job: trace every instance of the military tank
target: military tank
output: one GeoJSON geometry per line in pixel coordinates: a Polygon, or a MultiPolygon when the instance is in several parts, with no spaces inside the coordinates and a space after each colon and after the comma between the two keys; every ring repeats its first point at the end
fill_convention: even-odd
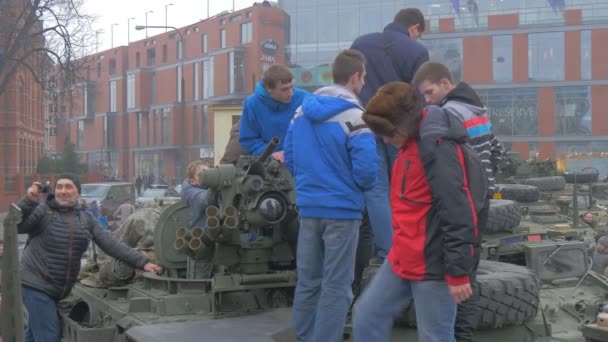
{"type": "Polygon", "coordinates": [[[123,285],[97,288],[77,284],[68,298],[61,303],[60,313],[62,320],[64,341],[165,341],[173,339],[183,341],[206,339],[212,341],[234,341],[240,339],[255,341],[268,341],[281,336],[289,325],[289,310],[296,278],[295,258],[298,224],[293,180],[285,166],[269,157],[279,142],[274,138],[259,157],[241,156],[236,165],[220,165],[202,172],[199,176],[201,187],[208,189],[210,204],[206,211],[206,221],[203,227],[188,227],[191,216],[191,210],[181,202],[171,205],[161,213],[154,231],[154,245],[157,262],[164,267],[163,274],[143,273],[138,281],[133,281],[134,272],[125,263],[113,262],[111,271],[115,280],[124,279],[123,285]],[[202,266],[213,264],[213,274],[202,272],[202,266]]]}

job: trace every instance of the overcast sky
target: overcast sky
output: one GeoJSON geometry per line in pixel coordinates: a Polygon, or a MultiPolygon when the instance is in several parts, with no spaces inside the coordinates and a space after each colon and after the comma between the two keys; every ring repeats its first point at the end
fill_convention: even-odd
{"type": "MultiPolygon", "coordinates": [[[[95,25],[95,30],[104,30],[99,35],[99,51],[111,48],[111,29],[113,22],[119,25],[114,27],[114,46],[127,45],[127,18],[136,17],[131,22],[130,40],[135,41],[145,38],[145,32],[134,30],[135,25],[145,25],[145,12],[154,11],[148,14],[148,25],[165,25],[165,5],[173,2],[173,6],[168,6],[167,24],[171,26],[182,27],[196,22],[207,17],[207,1],[209,2],[209,10],[211,17],[225,10],[232,10],[233,0],[87,0],[85,5],[87,13],[97,17],[95,25]]],[[[236,10],[252,6],[256,0],[234,0],[234,5],[236,10]]],[[[152,36],[163,32],[163,29],[148,29],[148,35],[152,36]]]]}

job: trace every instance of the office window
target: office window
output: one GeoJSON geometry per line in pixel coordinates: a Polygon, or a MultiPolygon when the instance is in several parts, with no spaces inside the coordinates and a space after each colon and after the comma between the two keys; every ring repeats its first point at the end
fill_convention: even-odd
{"type": "Polygon", "coordinates": [[[207,53],[207,36],[206,34],[202,34],[201,39],[201,45],[202,53],[207,53]]]}
{"type": "Polygon", "coordinates": [[[158,110],[153,110],[150,115],[152,123],[152,145],[156,145],[158,143],[157,138],[157,128],[158,114],[158,110]]]}
{"type": "Polygon", "coordinates": [[[183,67],[179,66],[177,67],[176,68],[176,86],[177,92],[176,97],[176,101],[181,101],[182,99],[182,81],[181,83],[182,75],[182,68],[183,67]]]}
{"type": "Polygon", "coordinates": [[[147,49],[147,65],[150,66],[155,64],[156,62],[156,58],[155,49],[154,47],[152,48],[147,49]]]}
{"type": "Polygon", "coordinates": [[[565,58],[564,45],[564,32],[549,32],[545,33],[532,33],[528,35],[528,76],[530,80],[543,81],[556,81],[564,79],[564,62],[565,58]]]}
{"type": "Polygon", "coordinates": [[[198,101],[200,97],[199,81],[200,69],[200,63],[194,63],[193,74],[193,97],[195,101],[198,101]]]}
{"type": "Polygon", "coordinates": [[[77,141],[76,146],[77,144],[77,150],[83,150],[84,142],[84,121],[82,120],[78,120],[77,123],[77,141]]]}
{"type": "Polygon", "coordinates": [[[142,142],[141,140],[142,136],[143,126],[143,114],[140,112],[141,113],[137,113],[137,146],[141,146],[142,142]]]}
{"type": "Polygon", "coordinates": [[[214,96],[214,57],[210,58],[210,59],[203,61],[203,100],[214,96]]]}
{"type": "Polygon", "coordinates": [[[591,36],[591,30],[582,30],[581,33],[581,80],[592,80],[592,62],[591,55],[592,51],[591,36]]]}
{"type": "Polygon", "coordinates": [[[251,42],[252,40],[252,22],[247,22],[249,23],[245,23],[241,24],[241,44],[245,44],[251,42]]]}
{"type": "Polygon", "coordinates": [[[225,48],[226,46],[226,33],[225,29],[221,29],[220,32],[220,48],[225,48]]]}
{"type": "Polygon", "coordinates": [[[103,117],[103,145],[104,149],[107,149],[109,146],[108,127],[108,116],[106,115],[104,116],[103,117]]]}
{"type": "Polygon", "coordinates": [[[116,62],[116,58],[111,58],[109,62],[109,71],[110,75],[112,75],[116,74],[116,69],[117,67],[116,62]]]}
{"type": "Polygon", "coordinates": [[[591,135],[592,120],[591,91],[589,86],[573,86],[571,87],[555,87],[555,123],[556,135],[591,135]]]}
{"type": "Polygon", "coordinates": [[[116,81],[110,81],[110,112],[115,112],[117,111],[116,100],[116,81]]]}
{"type": "Polygon", "coordinates": [[[240,51],[236,51],[232,52],[229,52],[229,66],[228,64],[229,84],[229,94],[240,93],[244,93],[245,89],[245,74],[244,65],[245,63],[244,52],[240,51]]]}
{"type": "Polygon", "coordinates": [[[127,76],[127,108],[131,109],[135,107],[135,75],[132,74],[127,76]]]}
{"type": "MultiPolygon", "coordinates": [[[[305,43],[316,43],[317,39],[317,16],[315,12],[301,11],[303,12],[298,11],[298,15],[294,18],[291,19],[295,21],[295,27],[290,30],[292,44],[305,43]]],[[[333,20],[335,21],[335,17],[333,20]]]]}
{"type": "Polygon", "coordinates": [[[198,108],[199,107],[195,106],[193,108],[193,144],[198,144],[199,138],[198,139],[199,133],[199,123],[198,108]]]}
{"type": "Polygon", "coordinates": [[[480,90],[478,93],[482,101],[488,108],[488,114],[491,120],[493,130],[496,135],[515,136],[526,136],[538,134],[538,90],[535,88],[523,88],[521,89],[498,89],[480,90]]]}
{"type": "Polygon", "coordinates": [[[512,82],[513,66],[513,53],[512,36],[510,35],[493,36],[493,78],[495,82],[512,82]]]}
{"type": "Polygon", "coordinates": [[[463,79],[463,65],[462,60],[463,42],[462,38],[446,38],[442,39],[423,39],[420,41],[429,51],[430,60],[440,62],[448,66],[454,78],[459,81],[463,79]]]}
{"type": "Polygon", "coordinates": [[[164,44],[162,46],[162,63],[167,62],[168,58],[168,51],[167,46],[168,45],[164,44]]]}
{"type": "Polygon", "coordinates": [[[170,120],[170,116],[171,108],[167,107],[163,109],[161,126],[162,132],[162,144],[169,144],[170,134],[171,129],[170,120]]]}
{"type": "MultiPolygon", "coordinates": [[[[358,25],[359,21],[359,10],[354,8],[350,9],[346,9],[340,8],[338,15],[338,34],[339,42],[350,42],[356,39],[359,35],[359,29],[358,25]]],[[[319,31],[321,35],[323,31],[319,31]]],[[[393,17],[395,12],[393,11],[393,17]]]]}
{"type": "Polygon", "coordinates": [[[322,43],[331,43],[331,45],[336,46],[336,42],[339,42],[338,31],[339,27],[338,20],[338,13],[336,7],[330,7],[326,8],[319,8],[315,19],[309,23],[309,26],[315,26],[316,30],[313,32],[310,30],[296,33],[300,38],[308,40],[313,37],[304,37],[303,34],[319,34],[314,38],[315,42],[322,43]]]}

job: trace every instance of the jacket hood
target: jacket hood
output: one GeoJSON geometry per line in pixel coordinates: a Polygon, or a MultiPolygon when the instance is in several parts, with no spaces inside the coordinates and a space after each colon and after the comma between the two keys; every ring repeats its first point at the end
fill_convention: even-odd
{"type": "Polygon", "coordinates": [[[355,107],[362,108],[357,97],[353,92],[342,86],[338,85],[333,85],[318,89],[315,93],[316,96],[308,96],[303,102],[302,107],[303,115],[309,120],[316,123],[323,122],[334,116],[347,110],[355,107]]]}
{"type": "MultiPolygon", "coordinates": [[[[291,105],[291,103],[284,103],[273,99],[267,90],[263,85],[262,81],[258,81],[255,88],[255,93],[262,102],[271,110],[275,112],[281,112],[288,109],[291,105]]],[[[294,90],[294,97],[295,95],[295,88],[294,90]]]]}
{"type": "Polygon", "coordinates": [[[445,99],[441,102],[440,106],[443,107],[450,104],[447,103],[454,101],[458,102],[476,115],[479,116],[486,114],[487,109],[482,103],[478,95],[468,84],[464,82],[459,82],[455,88],[446,95],[445,99]]]}

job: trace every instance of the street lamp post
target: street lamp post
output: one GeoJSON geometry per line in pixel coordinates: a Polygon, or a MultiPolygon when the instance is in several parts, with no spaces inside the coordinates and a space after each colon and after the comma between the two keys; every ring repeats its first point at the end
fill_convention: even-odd
{"type": "Polygon", "coordinates": [[[127,45],[131,44],[130,43],[130,21],[135,19],[135,17],[130,17],[132,18],[128,18],[127,33],[127,41],[128,39],[127,45]]]}
{"type": "MultiPolygon", "coordinates": [[[[179,100],[181,109],[180,111],[181,121],[181,132],[180,137],[181,143],[181,147],[178,151],[177,156],[177,160],[176,165],[178,166],[178,170],[182,171],[185,164],[184,158],[185,152],[185,93],[184,62],[184,39],[183,35],[177,27],[171,26],[158,26],[138,25],[134,28],[137,30],[141,30],[151,28],[168,29],[172,29],[176,31],[180,38],[179,43],[180,47],[178,53],[180,61],[181,77],[180,84],[181,82],[181,91],[179,100]]],[[[178,176],[182,176],[181,174],[178,176]]]]}
{"type": "MultiPolygon", "coordinates": [[[[148,13],[155,13],[152,11],[147,11],[145,14],[145,27],[144,25],[145,31],[145,35],[146,39],[148,37],[148,33],[147,28],[149,27],[148,24],[148,13]]],[[[137,27],[136,28],[137,30],[137,27]]]]}
{"type": "MultiPolygon", "coordinates": [[[[173,6],[175,4],[171,3],[170,3],[165,5],[165,32],[167,32],[168,28],[168,15],[167,17],[168,8],[169,6],[173,6]]],[[[147,26],[147,23],[146,24],[147,26]]]]}
{"type": "Polygon", "coordinates": [[[113,23],[111,26],[111,48],[113,48],[113,36],[114,26],[118,26],[118,23],[113,23]]]}

